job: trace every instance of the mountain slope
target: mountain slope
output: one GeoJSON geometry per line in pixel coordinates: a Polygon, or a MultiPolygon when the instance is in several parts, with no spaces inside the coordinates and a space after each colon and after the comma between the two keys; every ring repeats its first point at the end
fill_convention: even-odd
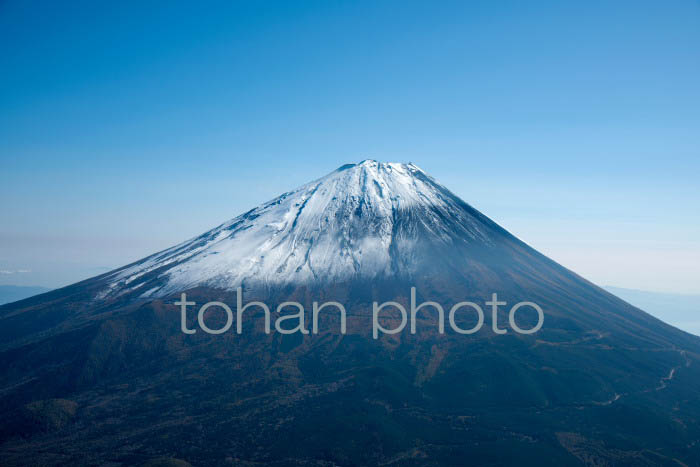
{"type": "MultiPolygon", "coordinates": [[[[533,250],[448,191],[416,166],[369,161],[347,166],[254,209],[194,239],[117,270],[47,294],[0,307],[0,414],[8,421],[0,432],[0,463],[136,464],[160,457],[180,458],[196,465],[389,465],[671,465],[700,463],[700,339],[665,324],[599,288],[533,250]],[[176,299],[182,291],[199,304],[216,299],[235,305],[237,286],[245,288],[245,301],[261,300],[272,305],[294,299],[310,310],[312,301],[339,300],[348,310],[347,334],[340,334],[337,314],[323,314],[318,335],[263,333],[263,313],[248,314],[242,334],[182,334],[176,299]],[[494,333],[491,313],[485,313],[485,326],[476,334],[438,333],[436,311],[421,312],[416,331],[372,338],[369,318],[373,300],[408,304],[410,287],[416,286],[419,302],[433,300],[448,308],[464,299],[483,304],[494,292],[509,305],[496,314],[500,327],[506,327],[508,306],[523,300],[537,302],[545,312],[544,326],[537,334],[494,333]]],[[[531,327],[536,316],[525,312],[517,316],[521,327],[531,327]]],[[[467,313],[458,317],[461,328],[471,327],[476,319],[467,313]]],[[[216,328],[225,318],[211,312],[206,319],[216,328]]],[[[187,325],[196,327],[195,315],[187,325]]]]}
{"type": "Polygon", "coordinates": [[[692,334],[700,336],[700,294],[680,294],[652,292],[609,286],[605,286],[604,289],[628,302],[660,319],[692,334]]]}
{"type": "Polygon", "coordinates": [[[0,285],[0,305],[20,300],[42,293],[49,291],[51,289],[37,286],[26,286],[4,285],[0,285]]]}

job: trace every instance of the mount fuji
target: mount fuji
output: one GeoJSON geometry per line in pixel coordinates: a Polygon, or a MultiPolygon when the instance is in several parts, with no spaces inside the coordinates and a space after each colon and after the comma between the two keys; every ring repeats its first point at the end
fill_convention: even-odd
{"type": "MultiPolygon", "coordinates": [[[[369,161],[347,165],[257,207],[197,237],[117,270],[0,308],[0,465],[324,465],[700,465],[700,339],[667,325],[610,294],[529,247],[462,200],[415,165],[369,161]],[[419,299],[451,305],[464,300],[484,303],[495,291],[507,304],[524,300],[539,303],[545,314],[544,326],[535,334],[496,334],[489,325],[476,334],[439,333],[434,309],[420,313],[417,334],[404,332],[373,339],[368,319],[374,300],[408,304],[410,287],[416,288],[419,299]],[[182,334],[179,309],[174,303],[183,292],[198,302],[218,300],[234,304],[238,287],[245,288],[246,299],[275,304],[291,300],[307,305],[318,299],[338,301],[347,307],[347,334],[340,334],[336,314],[323,315],[319,335],[263,333],[263,313],[250,313],[245,334],[182,334]]],[[[209,323],[224,322],[220,313],[207,316],[209,323]]],[[[517,320],[532,324],[535,316],[524,314],[517,320]]],[[[507,322],[505,311],[498,311],[499,322],[507,322]]],[[[464,328],[474,322],[464,315],[464,328]]]]}
{"type": "Polygon", "coordinates": [[[383,163],[367,159],[361,163],[345,165],[328,175],[282,195],[195,238],[108,275],[109,284],[101,297],[117,296],[138,290],[141,297],[160,297],[196,286],[230,289],[242,285],[325,284],[351,280],[415,276],[422,271],[428,252],[478,246],[490,247],[506,237],[505,232],[488,219],[462,201],[413,164],[383,163]]]}

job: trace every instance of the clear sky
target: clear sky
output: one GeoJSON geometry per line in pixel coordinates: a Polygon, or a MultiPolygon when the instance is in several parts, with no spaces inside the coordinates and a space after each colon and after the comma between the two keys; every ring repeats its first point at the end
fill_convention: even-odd
{"type": "Polygon", "coordinates": [[[466,200],[531,245],[596,283],[656,291],[700,293],[700,3],[695,0],[540,1],[194,2],[42,2],[7,0],[0,2],[0,284],[60,286],[121,265],[194,236],[266,200],[345,164],[368,158],[416,163],[466,200]]]}

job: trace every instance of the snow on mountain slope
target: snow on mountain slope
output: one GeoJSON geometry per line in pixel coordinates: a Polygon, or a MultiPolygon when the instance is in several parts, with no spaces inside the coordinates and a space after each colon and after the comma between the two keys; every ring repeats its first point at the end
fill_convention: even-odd
{"type": "Polygon", "coordinates": [[[282,195],[195,238],[114,272],[106,277],[108,285],[99,297],[113,296],[138,289],[142,297],[158,297],[196,286],[206,286],[229,289],[254,282],[266,284],[307,283],[311,281],[336,281],[355,277],[370,278],[382,275],[410,272],[412,255],[419,242],[441,243],[448,247],[452,242],[475,242],[489,245],[497,233],[492,222],[462,201],[413,164],[387,163],[368,160],[358,164],[348,164],[325,176],[282,195]]]}

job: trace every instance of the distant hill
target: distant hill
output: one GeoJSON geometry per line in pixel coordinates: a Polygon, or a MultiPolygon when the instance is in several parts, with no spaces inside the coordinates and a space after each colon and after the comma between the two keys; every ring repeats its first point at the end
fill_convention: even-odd
{"type": "Polygon", "coordinates": [[[604,286],[603,288],[633,305],[678,328],[696,335],[700,335],[700,295],[662,293],[652,292],[608,286],[604,286]]]}
{"type": "Polygon", "coordinates": [[[44,287],[32,286],[0,285],[0,305],[13,302],[39,294],[52,290],[44,287]]]}

